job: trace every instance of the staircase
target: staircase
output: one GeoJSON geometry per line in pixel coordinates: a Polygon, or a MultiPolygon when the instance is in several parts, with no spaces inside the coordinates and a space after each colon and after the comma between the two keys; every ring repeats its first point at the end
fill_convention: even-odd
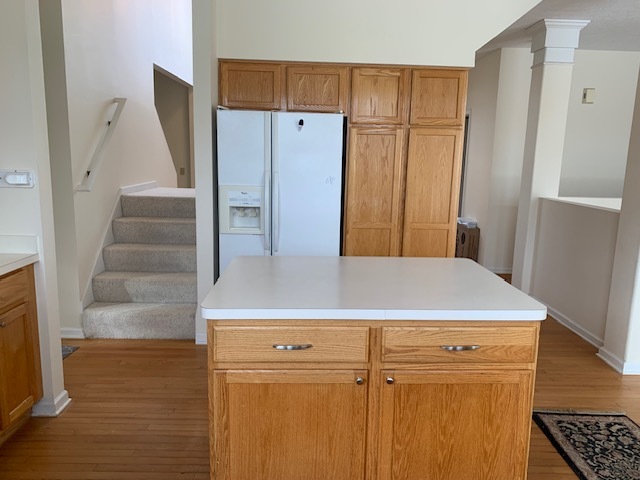
{"type": "Polygon", "coordinates": [[[121,197],[122,217],[113,221],[114,243],[103,250],[103,257],[106,271],[97,275],[93,280],[93,290],[95,302],[85,309],[82,316],[83,329],[86,338],[149,339],[195,339],[195,313],[197,307],[195,225],[195,196],[192,189],[154,189],[121,197]]]}

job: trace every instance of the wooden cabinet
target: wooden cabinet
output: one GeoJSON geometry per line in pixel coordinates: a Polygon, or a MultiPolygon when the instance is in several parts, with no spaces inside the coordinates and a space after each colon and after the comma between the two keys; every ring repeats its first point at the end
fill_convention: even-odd
{"type": "Polygon", "coordinates": [[[349,87],[348,83],[349,71],[348,67],[328,66],[288,66],[287,71],[287,111],[323,112],[334,113],[347,111],[349,87]]]}
{"type": "Polygon", "coordinates": [[[351,480],[362,479],[365,462],[365,443],[367,400],[367,387],[364,381],[359,385],[358,378],[366,379],[366,372],[353,370],[280,370],[258,371],[227,370],[214,372],[212,379],[214,392],[212,480],[239,480],[250,479],[271,480],[294,479],[316,480],[337,479],[351,480]]]}
{"type": "Polygon", "coordinates": [[[428,69],[415,69],[412,73],[412,87],[410,123],[414,125],[449,126],[460,126],[464,125],[467,84],[467,72],[462,70],[428,69]]]}
{"type": "Polygon", "coordinates": [[[391,480],[425,479],[524,480],[526,476],[534,380],[539,330],[539,322],[448,322],[337,320],[254,320],[217,320],[208,322],[210,423],[212,480],[225,480],[303,478],[313,480],[333,478],[391,480]]]}
{"type": "Polygon", "coordinates": [[[368,124],[401,125],[406,122],[409,109],[410,70],[406,69],[354,67],[352,71],[352,97],[350,117],[351,124],[368,124]]]}
{"type": "Polygon", "coordinates": [[[250,62],[221,61],[219,67],[219,104],[229,108],[264,110],[283,110],[285,103],[285,80],[284,76],[285,68],[282,64],[250,62]]]}
{"type": "Polygon", "coordinates": [[[402,191],[404,168],[404,141],[405,133],[402,128],[372,128],[352,127],[350,133],[347,174],[347,188],[345,216],[345,236],[344,255],[381,256],[399,256],[401,252],[402,191]]]}
{"type": "Polygon", "coordinates": [[[462,130],[454,128],[425,128],[411,128],[409,138],[404,215],[403,256],[450,257],[455,256],[455,241],[461,162],[462,138],[462,130]]]}
{"type": "Polygon", "coordinates": [[[384,382],[381,388],[381,439],[379,480],[436,478],[440,480],[456,480],[465,478],[479,480],[514,480],[526,478],[526,471],[530,430],[531,399],[533,371],[492,370],[488,371],[449,371],[421,372],[420,371],[382,371],[384,382]]]}
{"type": "Polygon", "coordinates": [[[29,266],[0,277],[0,444],[28,418],[31,407],[42,397],[39,345],[35,305],[35,292],[33,278],[33,267],[29,266]]]}

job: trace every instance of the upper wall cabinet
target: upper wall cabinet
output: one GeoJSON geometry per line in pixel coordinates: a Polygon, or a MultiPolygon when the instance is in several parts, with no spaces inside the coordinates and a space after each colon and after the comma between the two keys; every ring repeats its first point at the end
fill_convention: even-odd
{"type": "Polygon", "coordinates": [[[288,66],[287,71],[287,110],[292,111],[323,112],[346,112],[348,104],[348,88],[349,68],[336,66],[288,66]]]}
{"type": "Polygon", "coordinates": [[[352,77],[351,124],[369,124],[400,125],[405,122],[408,111],[410,74],[408,69],[380,68],[353,68],[352,77]]]}
{"type": "Polygon", "coordinates": [[[455,70],[421,69],[412,71],[412,89],[410,122],[412,125],[461,126],[464,122],[467,85],[467,72],[455,70]]]}
{"type": "Polygon", "coordinates": [[[285,84],[284,71],[285,67],[280,64],[220,61],[219,104],[226,107],[233,108],[263,110],[282,110],[285,106],[285,84]]]}

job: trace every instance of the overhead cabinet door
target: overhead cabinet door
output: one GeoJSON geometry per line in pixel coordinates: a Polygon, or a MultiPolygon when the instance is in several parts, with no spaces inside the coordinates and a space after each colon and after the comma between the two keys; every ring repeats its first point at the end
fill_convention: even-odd
{"type": "Polygon", "coordinates": [[[462,129],[412,128],[410,131],[408,156],[402,255],[424,257],[453,257],[455,253],[455,235],[459,189],[460,167],[460,158],[459,151],[462,147],[462,129]]]}
{"type": "Polygon", "coordinates": [[[219,101],[220,105],[231,108],[262,110],[284,110],[285,87],[284,66],[279,64],[223,61],[220,65],[220,96],[219,101]]]}
{"type": "Polygon", "coordinates": [[[287,110],[292,111],[323,112],[331,113],[346,112],[347,108],[349,68],[345,67],[321,66],[289,66],[287,70],[287,110]]]}
{"type": "Polygon", "coordinates": [[[406,122],[406,114],[408,110],[408,102],[410,73],[408,69],[376,68],[353,68],[352,75],[352,95],[351,122],[355,124],[395,124],[400,125],[406,122]]]}
{"type": "Polygon", "coordinates": [[[467,82],[467,72],[454,70],[423,69],[413,70],[412,81],[412,90],[410,122],[412,125],[459,126],[463,125],[465,113],[467,82]]]}

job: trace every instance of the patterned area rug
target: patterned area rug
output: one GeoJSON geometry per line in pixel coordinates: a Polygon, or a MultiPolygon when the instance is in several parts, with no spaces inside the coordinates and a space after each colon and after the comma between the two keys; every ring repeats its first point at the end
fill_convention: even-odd
{"type": "Polygon", "coordinates": [[[62,345],[62,356],[64,360],[66,358],[78,349],[80,347],[74,346],[62,345]]]}
{"type": "Polygon", "coordinates": [[[581,480],[640,480],[640,427],[623,414],[613,413],[597,414],[591,413],[537,411],[533,415],[534,420],[581,480]]]}

